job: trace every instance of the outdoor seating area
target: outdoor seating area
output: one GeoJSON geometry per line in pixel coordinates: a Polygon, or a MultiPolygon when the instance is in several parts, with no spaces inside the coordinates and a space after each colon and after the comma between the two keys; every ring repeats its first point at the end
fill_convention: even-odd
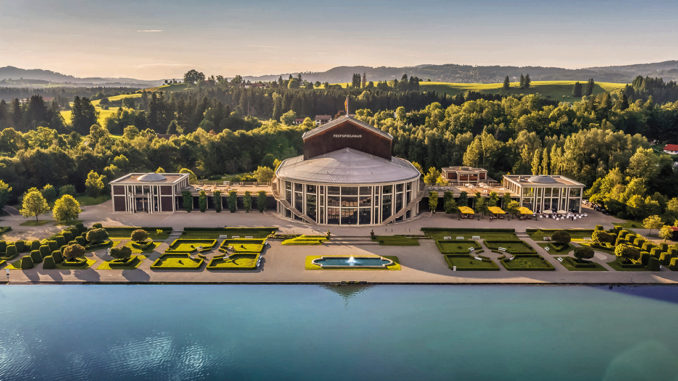
{"type": "Polygon", "coordinates": [[[460,206],[459,208],[458,206],[459,214],[459,218],[462,219],[466,219],[473,218],[475,214],[474,210],[471,208],[467,206],[460,206]]]}
{"type": "Polygon", "coordinates": [[[568,212],[563,210],[559,210],[555,211],[546,210],[541,213],[537,213],[537,218],[542,219],[552,219],[557,221],[566,220],[574,221],[579,220],[588,216],[588,213],[582,213],[568,212]]]}

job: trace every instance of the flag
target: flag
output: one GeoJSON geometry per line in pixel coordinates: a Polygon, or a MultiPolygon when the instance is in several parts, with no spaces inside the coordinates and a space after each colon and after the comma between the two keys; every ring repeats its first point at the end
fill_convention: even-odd
{"type": "Polygon", "coordinates": [[[345,109],[346,115],[349,115],[349,96],[347,96],[345,102],[344,107],[345,105],[345,109]]]}

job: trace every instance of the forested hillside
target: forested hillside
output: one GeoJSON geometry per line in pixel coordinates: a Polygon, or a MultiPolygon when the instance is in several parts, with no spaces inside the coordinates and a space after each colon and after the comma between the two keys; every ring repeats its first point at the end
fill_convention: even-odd
{"type": "Polygon", "coordinates": [[[641,78],[626,89],[582,97],[576,102],[555,102],[537,94],[515,95],[468,93],[454,95],[423,91],[416,76],[389,83],[363,84],[358,76],[353,85],[345,88],[293,78],[255,86],[237,80],[190,78],[183,84],[174,84],[143,92],[101,98],[94,101],[76,96],[69,106],[69,120],[63,120],[57,103],[46,104],[40,96],[33,96],[26,102],[0,103],[0,178],[12,187],[11,197],[19,197],[28,187],[73,184],[81,190],[90,170],[105,175],[106,182],[130,171],[153,171],[159,167],[168,172],[187,168],[206,178],[253,171],[259,166],[273,167],[274,161],[299,154],[301,149],[301,133],[315,127],[310,117],[295,125],[297,117],[338,113],[347,94],[357,117],[394,135],[394,154],[420,163],[424,168],[463,164],[484,167],[495,179],[506,173],[564,174],[593,186],[590,195],[625,216],[642,217],[646,209],[641,205],[654,205],[667,217],[678,212],[678,201],[671,204],[670,199],[678,195],[678,178],[671,158],[652,149],[652,142],[678,142],[678,102],[655,103],[653,95],[660,92],[670,99],[675,84],[641,78]],[[99,126],[97,112],[113,110],[107,119],[99,126]]]}

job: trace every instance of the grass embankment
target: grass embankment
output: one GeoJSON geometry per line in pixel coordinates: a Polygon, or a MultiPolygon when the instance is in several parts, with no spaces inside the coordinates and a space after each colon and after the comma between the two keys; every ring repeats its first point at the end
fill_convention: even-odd
{"type": "Polygon", "coordinates": [[[567,270],[574,271],[607,271],[603,266],[595,262],[591,261],[578,261],[571,257],[564,257],[560,262],[567,270]]]}
{"type": "Polygon", "coordinates": [[[554,255],[566,255],[570,253],[570,252],[574,250],[574,245],[569,244],[562,246],[558,244],[551,242],[538,242],[538,245],[545,249],[549,254],[554,255]]]}
{"type": "Polygon", "coordinates": [[[445,255],[445,261],[450,269],[460,271],[498,271],[499,267],[494,262],[488,258],[483,256],[478,256],[479,259],[472,257],[469,255],[445,255]]]}
{"type": "Polygon", "coordinates": [[[389,246],[418,246],[419,242],[417,238],[414,238],[402,235],[395,235],[393,236],[375,236],[374,240],[378,241],[380,245],[389,246]]]}

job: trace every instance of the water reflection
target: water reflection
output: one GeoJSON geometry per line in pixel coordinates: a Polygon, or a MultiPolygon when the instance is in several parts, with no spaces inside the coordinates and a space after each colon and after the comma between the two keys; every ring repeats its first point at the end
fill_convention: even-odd
{"type": "Polygon", "coordinates": [[[362,293],[372,286],[371,285],[365,284],[345,284],[341,284],[329,285],[322,285],[322,287],[331,291],[341,296],[344,300],[345,306],[348,306],[348,301],[353,297],[362,293]]]}

